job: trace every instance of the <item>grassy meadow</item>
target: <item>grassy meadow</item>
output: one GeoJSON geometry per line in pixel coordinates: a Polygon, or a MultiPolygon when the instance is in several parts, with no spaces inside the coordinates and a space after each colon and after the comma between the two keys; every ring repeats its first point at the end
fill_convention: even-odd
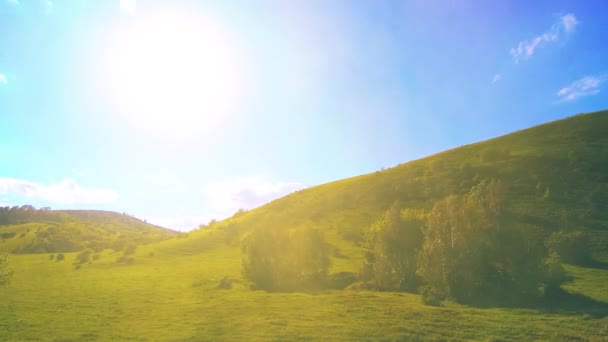
{"type": "MultiPolygon", "coordinates": [[[[0,233],[7,234],[0,244],[0,251],[10,252],[9,265],[15,272],[10,284],[0,289],[0,341],[232,341],[237,340],[286,341],[333,340],[356,341],[604,341],[608,340],[608,158],[608,112],[599,112],[558,121],[476,144],[466,146],[384,170],[299,191],[254,210],[239,212],[227,220],[212,223],[187,234],[174,234],[141,225],[136,229],[103,225],[108,216],[72,212],[69,221],[10,222],[0,226],[0,233]],[[563,265],[570,279],[561,286],[565,291],[558,300],[528,306],[516,305],[471,306],[448,301],[439,306],[424,305],[416,293],[366,290],[356,286],[312,291],[270,292],[253,289],[243,275],[241,242],[248,233],[270,226],[287,229],[314,227],[320,231],[331,248],[329,275],[344,274],[357,275],[364,261],[364,237],[371,224],[396,200],[407,210],[429,211],[437,200],[451,194],[463,194],[482,179],[501,179],[509,188],[505,208],[510,224],[535,230],[546,236],[556,231],[578,229],[589,235],[592,261],[584,265],[563,265]],[[117,240],[140,239],[129,253],[128,262],[116,262],[128,254],[123,248],[113,247],[117,240]],[[78,251],[61,250],[62,242],[83,239],[78,251]],[[81,249],[91,249],[94,257],[79,261],[81,249]],[[87,224],[92,224],[94,235],[87,235],[87,224]],[[58,252],[66,258],[57,261],[58,252]]],[[[119,216],[110,216],[128,226],[119,216]]]]}
{"type": "MultiPolygon", "coordinates": [[[[218,243],[201,253],[175,253],[175,240],[148,246],[137,251],[134,264],[124,265],[115,263],[116,253],[106,252],[97,260],[76,270],[72,264],[76,253],[69,254],[60,262],[50,260],[47,254],[17,255],[10,257],[15,274],[12,284],[0,292],[0,340],[31,341],[102,341],[106,340],[145,341],[271,340],[276,341],[329,340],[443,340],[447,341],[570,340],[603,341],[608,333],[608,270],[569,266],[568,270],[575,278],[566,288],[594,299],[575,303],[576,307],[567,305],[547,308],[477,308],[450,303],[442,307],[423,306],[417,294],[347,290],[324,291],[312,293],[271,293],[249,290],[240,275],[240,253],[238,249],[218,243]],[[223,277],[233,278],[233,289],[220,289],[217,285],[223,277]]],[[[333,271],[355,268],[362,257],[355,252],[346,256],[350,262],[335,263],[333,271]]],[[[196,238],[205,241],[208,235],[196,238]]]]}

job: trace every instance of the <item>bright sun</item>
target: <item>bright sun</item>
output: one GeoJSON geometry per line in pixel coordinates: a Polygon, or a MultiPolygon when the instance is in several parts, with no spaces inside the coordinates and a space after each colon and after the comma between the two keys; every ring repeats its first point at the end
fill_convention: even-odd
{"type": "Polygon", "coordinates": [[[113,41],[111,50],[108,57],[108,74],[114,99],[123,117],[138,128],[150,130],[154,133],[173,134],[184,134],[202,130],[212,125],[229,112],[235,101],[237,81],[235,54],[226,38],[210,18],[185,15],[165,15],[142,18],[135,18],[127,29],[119,33],[113,41]]]}

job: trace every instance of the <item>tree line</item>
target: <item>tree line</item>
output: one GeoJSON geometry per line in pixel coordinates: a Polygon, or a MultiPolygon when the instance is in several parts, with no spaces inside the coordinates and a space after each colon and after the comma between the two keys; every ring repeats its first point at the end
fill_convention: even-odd
{"type": "MultiPolygon", "coordinates": [[[[445,300],[474,304],[505,303],[516,304],[538,299],[553,291],[558,290],[567,277],[561,265],[562,260],[571,263],[584,263],[591,260],[586,233],[580,230],[556,232],[547,237],[543,229],[520,222],[505,211],[506,188],[500,180],[483,180],[463,195],[451,195],[435,203],[431,210],[404,209],[399,202],[393,203],[367,231],[364,244],[364,262],[358,277],[369,287],[384,291],[419,291],[425,303],[436,305],[445,300]]],[[[309,288],[311,284],[326,284],[331,254],[319,231],[309,228],[292,231],[268,228],[254,231],[243,240],[243,274],[257,288],[271,291],[309,288]]]]}

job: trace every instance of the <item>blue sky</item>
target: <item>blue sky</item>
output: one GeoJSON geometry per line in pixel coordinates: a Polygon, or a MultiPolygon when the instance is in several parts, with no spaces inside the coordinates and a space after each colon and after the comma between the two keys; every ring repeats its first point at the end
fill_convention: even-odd
{"type": "Polygon", "coordinates": [[[127,212],[151,222],[179,229],[193,228],[214,218],[222,219],[240,208],[248,209],[302,188],[374,171],[448,149],[575,114],[608,108],[608,5],[603,1],[353,1],[216,1],[0,0],[0,204],[100,209],[127,212]]]}

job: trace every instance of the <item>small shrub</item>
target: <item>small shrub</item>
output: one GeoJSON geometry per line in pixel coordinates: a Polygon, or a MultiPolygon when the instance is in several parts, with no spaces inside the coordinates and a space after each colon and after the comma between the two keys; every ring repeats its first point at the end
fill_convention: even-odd
{"type": "Polygon", "coordinates": [[[91,260],[91,256],[93,252],[91,249],[86,249],[78,254],[76,258],[78,264],[83,264],[88,262],[91,260]]]}
{"type": "Polygon", "coordinates": [[[233,281],[232,279],[228,277],[225,277],[221,279],[217,287],[219,289],[232,289],[233,284],[232,286],[233,281]]]}
{"type": "Polygon", "coordinates": [[[351,284],[347,288],[346,286],[346,290],[352,291],[371,290],[377,290],[377,288],[374,284],[367,282],[362,281],[351,284]]]}
{"type": "Polygon", "coordinates": [[[423,286],[418,289],[418,291],[421,296],[422,303],[426,305],[435,306],[441,306],[441,298],[443,297],[440,293],[436,292],[434,288],[429,286],[423,286]]]}
{"type": "Polygon", "coordinates": [[[57,263],[58,262],[63,261],[65,257],[64,258],[64,254],[60,253],[58,254],[57,255],[55,259],[57,263]]]}
{"type": "Polygon", "coordinates": [[[51,260],[51,261],[55,259],[55,255],[54,254],[50,254],[49,256],[49,260],[51,260]]]}

